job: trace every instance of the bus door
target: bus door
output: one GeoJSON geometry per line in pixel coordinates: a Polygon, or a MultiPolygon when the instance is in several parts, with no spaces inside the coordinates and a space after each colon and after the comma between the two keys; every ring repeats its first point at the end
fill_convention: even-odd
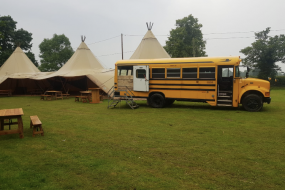
{"type": "Polygon", "coordinates": [[[133,91],[137,91],[148,92],[149,90],[149,66],[147,65],[145,66],[133,66],[133,91]]]}
{"type": "Polygon", "coordinates": [[[218,66],[218,92],[217,97],[218,97],[217,101],[217,105],[220,106],[232,106],[233,94],[233,78],[234,70],[233,72],[234,67],[232,66],[218,66]]]}

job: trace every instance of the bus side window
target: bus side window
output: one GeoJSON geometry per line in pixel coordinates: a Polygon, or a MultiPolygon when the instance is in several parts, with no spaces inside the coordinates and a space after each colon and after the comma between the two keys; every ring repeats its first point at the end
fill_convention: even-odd
{"type": "Polygon", "coordinates": [[[165,78],[165,69],[163,68],[152,68],[152,78],[165,78]]]}
{"type": "Polygon", "coordinates": [[[213,67],[209,68],[199,68],[199,78],[215,79],[215,68],[213,67]]]}
{"type": "Polygon", "coordinates": [[[133,74],[133,70],[128,70],[128,76],[132,76],[133,74]]]}
{"type": "Polygon", "coordinates": [[[182,78],[197,78],[197,68],[182,68],[182,78]]]}
{"type": "Polygon", "coordinates": [[[144,69],[137,69],[136,72],[136,78],[146,78],[146,70],[144,69]]]}
{"type": "Polygon", "coordinates": [[[167,78],[180,78],[180,68],[167,68],[167,78]]]}
{"type": "Polygon", "coordinates": [[[131,76],[133,73],[132,74],[133,66],[118,66],[118,76],[131,76]]]}

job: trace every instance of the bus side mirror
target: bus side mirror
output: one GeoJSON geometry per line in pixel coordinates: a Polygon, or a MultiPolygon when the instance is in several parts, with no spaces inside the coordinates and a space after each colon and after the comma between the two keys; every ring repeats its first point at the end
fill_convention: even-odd
{"type": "Polygon", "coordinates": [[[250,69],[251,68],[247,67],[246,78],[250,77],[249,76],[249,73],[250,69]]]}

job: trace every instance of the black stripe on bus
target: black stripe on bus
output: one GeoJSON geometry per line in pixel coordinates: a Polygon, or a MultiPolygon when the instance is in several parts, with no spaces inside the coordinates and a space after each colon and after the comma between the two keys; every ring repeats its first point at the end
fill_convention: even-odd
{"type": "MultiPolygon", "coordinates": [[[[175,99],[177,101],[185,101],[198,102],[213,101],[215,101],[215,99],[195,99],[181,98],[168,98],[171,99],[175,99]]],[[[148,96],[143,97],[145,96],[131,96],[134,98],[148,98],[148,96]]],[[[125,98],[125,96],[120,96],[116,95],[115,97],[120,97],[125,98]]]]}
{"type": "MultiPolygon", "coordinates": [[[[170,62],[154,63],[143,63],[145,62],[139,63],[118,63],[117,66],[136,66],[136,64],[152,65],[153,64],[178,64],[193,63],[215,63],[212,61],[203,61],[199,62],[170,62]],[[129,65],[132,64],[134,65],[129,65]]],[[[215,67],[216,65],[212,66],[208,66],[211,67],[215,67]]]]}
{"type": "Polygon", "coordinates": [[[189,80],[204,81],[206,80],[211,81],[216,81],[216,79],[211,79],[207,78],[203,79],[202,78],[196,79],[188,79],[182,78],[184,79],[179,78],[177,79],[163,78],[152,78],[148,80],[151,80],[149,81],[154,80],[185,80],[185,81],[189,80]]]}
{"type": "Polygon", "coordinates": [[[154,83],[156,84],[152,83],[149,83],[149,85],[155,85],[170,86],[217,86],[214,84],[162,84],[154,83]]]}
{"type": "Polygon", "coordinates": [[[174,99],[177,101],[183,101],[198,102],[213,101],[215,101],[215,99],[189,99],[183,98],[185,99],[181,98],[171,98],[174,99]]]}
{"type": "Polygon", "coordinates": [[[195,91],[215,91],[215,89],[194,89],[184,88],[186,89],[182,88],[148,88],[151,90],[180,90],[195,91]]]}

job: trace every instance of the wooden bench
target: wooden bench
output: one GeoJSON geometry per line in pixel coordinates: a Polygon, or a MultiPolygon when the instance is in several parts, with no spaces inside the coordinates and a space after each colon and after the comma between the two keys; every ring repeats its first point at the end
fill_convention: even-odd
{"type": "Polygon", "coordinates": [[[64,98],[68,99],[70,95],[68,91],[70,90],[68,89],[65,94],[62,94],[63,98],[64,98]]]}
{"type": "Polygon", "coordinates": [[[30,116],[30,128],[34,127],[33,128],[33,136],[34,138],[36,134],[41,134],[41,136],[44,136],[44,130],[43,132],[42,124],[37,115],[33,116],[30,116]],[[40,131],[37,130],[40,128],[40,131]]]}
{"type": "Polygon", "coordinates": [[[48,95],[42,94],[40,100],[46,100],[44,99],[48,100],[52,100],[52,96],[50,95],[48,95]]]}
{"type": "Polygon", "coordinates": [[[63,98],[64,98],[68,99],[70,95],[71,94],[65,93],[67,94],[62,94],[63,98]]]}
{"type": "Polygon", "coordinates": [[[62,99],[63,101],[63,97],[62,92],[58,92],[57,94],[56,92],[55,98],[58,99],[62,99]]]}
{"type": "Polygon", "coordinates": [[[88,98],[88,96],[76,96],[75,98],[75,102],[79,101],[78,102],[80,101],[80,98],[82,102],[85,103],[87,102],[88,98]]]}
{"type": "Polygon", "coordinates": [[[4,95],[11,96],[12,95],[12,91],[10,90],[0,90],[0,95],[4,95]]]}

